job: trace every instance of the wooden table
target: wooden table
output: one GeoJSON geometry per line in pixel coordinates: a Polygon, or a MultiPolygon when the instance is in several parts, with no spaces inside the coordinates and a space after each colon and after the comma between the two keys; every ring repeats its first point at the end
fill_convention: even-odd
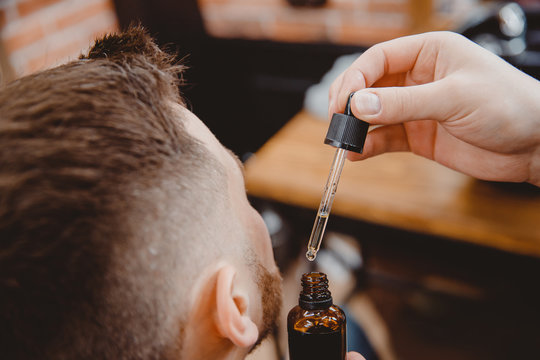
{"type": "MultiPolygon", "coordinates": [[[[346,161],[331,214],[406,230],[444,237],[510,252],[540,257],[540,190],[531,186],[504,186],[477,180],[444,167],[434,162],[409,153],[393,153],[354,163],[346,161]]],[[[249,195],[296,206],[311,208],[316,212],[329,171],[335,149],[322,143],[329,123],[302,111],[265,144],[246,164],[246,180],[249,195]]]]}

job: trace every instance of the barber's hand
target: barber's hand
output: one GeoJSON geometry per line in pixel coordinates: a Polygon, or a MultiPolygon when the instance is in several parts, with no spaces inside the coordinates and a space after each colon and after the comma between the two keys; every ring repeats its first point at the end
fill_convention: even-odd
{"type": "Polygon", "coordinates": [[[343,112],[349,93],[356,91],[351,105],[354,115],[372,124],[385,125],[370,132],[366,140],[363,154],[350,153],[349,158],[355,160],[363,159],[386,152],[399,151],[410,151],[462,172],[482,179],[502,181],[527,181],[540,186],[540,82],[519,71],[503,60],[458,34],[447,32],[435,32],[396,39],[373,46],[363,54],[342,74],[334,82],[331,88],[329,113],[343,112]]]}
{"type": "Polygon", "coordinates": [[[365,360],[365,358],[359,354],[355,352],[348,352],[347,355],[346,360],[365,360]]]}

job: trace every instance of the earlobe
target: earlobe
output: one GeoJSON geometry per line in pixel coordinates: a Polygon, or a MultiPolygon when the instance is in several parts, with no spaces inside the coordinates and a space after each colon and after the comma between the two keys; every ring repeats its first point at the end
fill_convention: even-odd
{"type": "Polygon", "coordinates": [[[216,289],[216,325],[221,335],[229,340],[239,347],[250,347],[254,345],[258,337],[258,329],[256,325],[250,317],[247,311],[248,299],[247,295],[235,294],[234,291],[236,271],[234,267],[230,265],[226,265],[218,271],[216,289]]]}

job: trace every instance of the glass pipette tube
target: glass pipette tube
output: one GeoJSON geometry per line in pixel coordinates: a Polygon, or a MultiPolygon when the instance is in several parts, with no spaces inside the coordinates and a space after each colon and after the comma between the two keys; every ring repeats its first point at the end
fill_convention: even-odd
{"type": "Polygon", "coordinates": [[[308,244],[308,248],[306,256],[309,261],[314,261],[319,250],[322,240],[337,188],[346,157],[347,150],[340,148],[338,148],[335,153],[330,172],[323,194],[308,244]]]}

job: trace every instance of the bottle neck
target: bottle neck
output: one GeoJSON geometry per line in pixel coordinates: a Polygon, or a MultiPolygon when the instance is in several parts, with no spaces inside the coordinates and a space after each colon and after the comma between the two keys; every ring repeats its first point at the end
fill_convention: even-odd
{"type": "Polygon", "coordinates": [[[299,298],[299,306],[306,310],[321,310],[326,309],[333,305],[332,295],[328,289],[328,280],[326,274],[318,272],[312,272],[303,275],[301,280],[302,288],[299,298]]]}

